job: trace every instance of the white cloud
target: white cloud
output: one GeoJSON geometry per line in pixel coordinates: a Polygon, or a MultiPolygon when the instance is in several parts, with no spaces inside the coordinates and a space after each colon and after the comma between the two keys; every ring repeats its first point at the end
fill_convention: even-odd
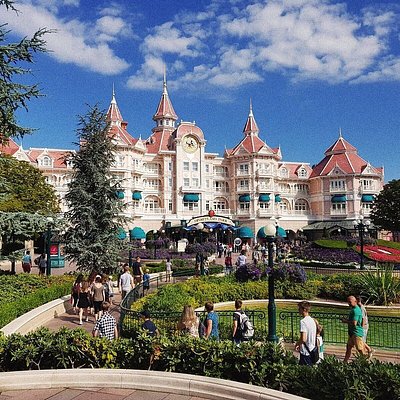
{"type": "Polygon", "coordinates": [[[156,27],[154,34],[149,35],[144,39],[143,48],[144,52],[152,54],[157,53],[171,53],[183,56],[196,57],[199,53],[200,41],[194,36],[184,36],[182,32],[173,26],[173,22],[167,22],[160,26],[156,27]]]}
{"type": "Polygon", "coordinates": [[[400,81],[400,57],[389,57],[385,59],[378,63],[376,70],[370,72],[357,78],[349,83],[370,83],[374,82],[395,81],[400,81]]]}
{"type": "Polygon", "coordinates": [[[111,42],[116,41],[124,37],[129,37],[133,35],[130,25],[125,22],[122,18],[114,16],[108,15],[104,15],[96,21],[95,29],[96,35],[96,40],[99,42],[111,42]]]}
{"type": "MultiPolygon", "coordinates": [[[[93,27],[77,20],[67,20],[58,18],[51,10],[31,4],[18,4],[19,13],[5,12],[2,8],[0,11],[0,16],[7,21],[9,28],[15,33],[25,36],[31,36],[37,29],[45,27],[56,31],[56,33],[46,35],[47,47],[50,51],[48,54],[63,63],[71,63],[89,70],[106,75],[112,75],[120,73],[128,68],[129,64],[123,59],[117,56],[114,52],[107,44],[103,43],[98,44],[89,42],[91,36],[89,33],[93,31],[93,27]]],[[[108,27],[110,32],[110,24],[108,27]]]]}

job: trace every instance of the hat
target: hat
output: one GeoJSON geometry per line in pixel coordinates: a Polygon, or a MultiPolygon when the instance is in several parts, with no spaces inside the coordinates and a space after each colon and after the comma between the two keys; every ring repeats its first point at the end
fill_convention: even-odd
{"type": "Polygon", "coordinates": [[[101,275],[96,275],[95,279],[96,278],[101,278],[101,275]]]}
{"type": "Polygon", "coordinates": [[[140,315],[145,318],[150,318],[150,312],[148,310],[144,310],[140,312],[140,315]]]}

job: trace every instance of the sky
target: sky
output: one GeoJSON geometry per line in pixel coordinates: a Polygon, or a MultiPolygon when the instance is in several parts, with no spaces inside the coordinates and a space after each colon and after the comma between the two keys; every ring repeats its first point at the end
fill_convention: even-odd
{"type": "Polygon", "coordinates": [[[151,120],[161,96],[163,72],[166,68],[169,95],[179,120],[194,121],[203,130],[207,143],[206,151],[223,154],[225,147],[231,148],[241,141],[251,99],[261,138],[271,147],[281,146],[284,161],[317,163],[324,157],[324,152],[338,137],[340,129],[344,138],[357,147],[360,155],[374,166],[385,166],[385,181],[400,179],[400,5],[395,1],[350,0],[346,1],[322,0],[131,0],[113,1],[93,0],[16,0],[17,13],[0,8],[0,22],[9,24],[7,40],[14,41],[31,36],[37,29],[45,27],[54,31],[46,36],[48,53],[35,55],[35,63],[30,66],[33,76],[20,78],[23,83],[38,83],[45,96],[30,102],[28,111],[17,112],[20,124],[38,129],[34,134],[23,139],[23,147],[74,148],[79,114],[83,115],[95,104],[106,110],[111,102],[113,84],[118,105],[132,136],[148,138],[155,123],[151,120]]]}

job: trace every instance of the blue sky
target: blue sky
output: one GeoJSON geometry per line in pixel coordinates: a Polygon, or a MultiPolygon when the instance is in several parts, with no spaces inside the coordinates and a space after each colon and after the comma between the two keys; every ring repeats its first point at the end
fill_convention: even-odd
{"type": "Polygon", "coordinates": [[[375,166],[385,166],[385,180],[400,179],[400,90],[400,36],[399,28],[400,6],[396,2],[361,0],[335,1],[325,0],[184,0],[109,1],[95,0],[25,0],[16,2],[19,14],[0,9],[0,21],[8,23],[10,41],[30,34],[43,26],[57,31],[47,36],[49,53],[38,55],[32,69],[33,75],[30,81],[39,83],[46,97],[33,100],[29,105],[29,111],[17,114],[21,123],[38,129],[34,135],[24,138],[23,147],[42,147],[71,148],[76,138],[77,115],[87,112],[86,104],[98,103],[104,109],[108,108],[114,83],[118,104],[132,136],[147,138],[154,124],[152,118],[161,94],[163,69],[166,64],[169,93],[179,120],[194,121],[204,130],[207,141],[207,151],[223,153],[224,147],[233,147],[241,138],[251,99],[261,138],[273,147],[281,145],[284,160],[316,163],[323,158],[323,152],[336,140],[340,127],[344,137],[358,148],[360,155],[375,166]]]}

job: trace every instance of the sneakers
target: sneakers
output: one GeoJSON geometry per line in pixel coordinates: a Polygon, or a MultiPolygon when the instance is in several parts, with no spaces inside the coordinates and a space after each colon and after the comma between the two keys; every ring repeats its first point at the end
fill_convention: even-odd
{"type": "Polygon", "coordinates": [[[79,325],[83,325],[83,322],[81,321],[80,320],[79,325]]]}
{"type": "Polygon", "coordinates": [[[370,360],[371,360],[373,356],[374,350],[373,351],[372,347],[368,353],[368,355],[367,359],[370,360]]]}

